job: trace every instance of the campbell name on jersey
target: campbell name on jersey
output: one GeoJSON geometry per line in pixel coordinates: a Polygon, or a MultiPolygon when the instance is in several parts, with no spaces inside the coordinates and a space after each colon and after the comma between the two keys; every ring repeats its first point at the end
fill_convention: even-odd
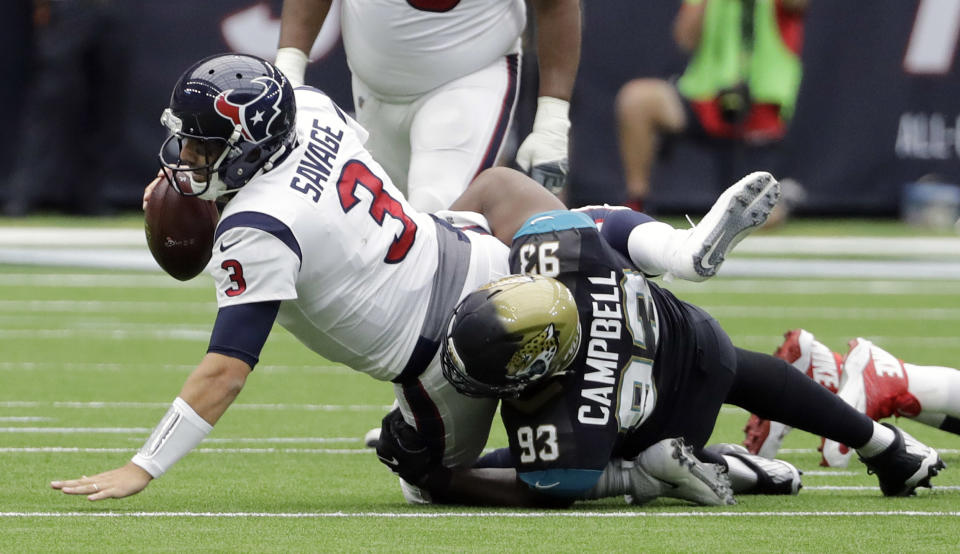
{"type": "Polygon", "coordinates": [[[524,0],[344,0],[341,4],[341,23],[344,46],[352,73],[383,98],[407,98],[424,93],[441,85],[490,65],[499,57],[519,51],[519,39],[527,22],[524,0]]]}
{"type": "Polygon", "coordinates": [[[367,133],[319,90],[302,87],[296,90],[298,146],[276,168],[251,180],[226,205],[218,226],[211,267],[216,282],[219,307],[252,302],[281,300],[278,322],[316,353],[383,380],[393,379],[410,356],[424,318],[437,260],[436,228],[431,216],[414,211],[363,146],[367,133]]]}
{"type": "Polygon", "coordinates": [[[505,403],[501,410],[515,462],[522,477],[525,473],[532,485],[556,482],[564,488],[577,472],[601,472],[624,434],[642,425],[656,407],[658,388],[653,362],[657,350],[658,326],[657,312],[647,280],[622,256],[606,243],[592,220],[582,213],[555,211],[532,217],[514,237],[510,258],[511,272],[537,273],[557,278],[571,290],[577,303],[581,329],[581,342],[578,354],[568,373],[561,378],[552,399],[542,399],[552,394],[549,389],[528,399],[505,403]]]}

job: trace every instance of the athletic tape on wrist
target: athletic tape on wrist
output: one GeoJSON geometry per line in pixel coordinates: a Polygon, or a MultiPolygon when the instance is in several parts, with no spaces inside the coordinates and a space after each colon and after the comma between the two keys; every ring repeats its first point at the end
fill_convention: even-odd
{"type": "Polygon", "coordinates": [[[307,54],[295,47],[286,47],[278,50],[274,65],[285,75],[294,87],[302,86],[304,84],[306,67],[308,62],[307,54]]]}
{"type": "Polygon", "coordinates": [[[177,397],[163,418],[138,453],[132,458],[132,462],[142,468],[157,479],[179,460],[199,444],[209,433],[213,427],[197,414],[189,404],[179,397],[177,397]]]}
{"type": "Polygon", "coordinates": [[[538,104],[533,127],[534,131],[544,131],[560,133],[566,135],[570,127],[569,114],[569,102],[557,98],[546,96],[542,96],[538,98],[538,104]]]}

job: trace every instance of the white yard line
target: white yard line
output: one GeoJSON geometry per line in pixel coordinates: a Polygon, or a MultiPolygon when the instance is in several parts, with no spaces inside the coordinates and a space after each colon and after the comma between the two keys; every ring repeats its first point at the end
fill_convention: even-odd
{"type": "MultiPolygon", "coordinates": [[[[820,237],[755,235],[737,246],[737,250],[751,253],[834,254],[887,255],[950,255],[957,256],[960,252],[960,237],[910,237],[838,236],[820,237]]],[[[86,247],[107,246],[117,246],[145,248],[146,244],[144,230],[139,228],[40,227],[20,226],[0,226],[0,246],[19,246],[52,247],[82,246],[86,247]]]]}
{"type": "MultiPolygon", "coordinates": [[[[278,448],[206,448],[200,447],[190,451],[191,453],[208,454],[334,454],[338,455],[347,454],[363,454],[370,455],[374,450],[367,448],[345,449],[278,448]]],[[[48,453],[135,453],[138,448],[98,448],[50,446],[46,447],[0,447],[0,453],[15,454],[48,453]]]]}
{"type": "Polygon", "coordinates": [[[138,289],[157,288],[201,288],[208,289],[213,281],[207,275],[203,274],[189,281],[179,281],[165,274],[156,275],[150,274],[117,274],[112,270],[109,274],[99,273],[88,274],[82,273],[67,274],[19,273],[0,273],[0,286],[9,287],[21,287],[84,288],[134,288],[138,289]]]}
{"type": "Polygon", "coordinates": [[[411,519],[478,518],[531,518],[535,519],[550,518],[735,518],[768,517],[786,518],[859,517],[869,516],[888,517],[960,517],[960,511],[804,511],[756,511],[752,512],[722,511],[697,511],[694,507],[688,512],[663,512],[627,511],[608,512],[574,511],[511,511],[469,512],[238,512],[166,512],[162,511],[116,512],[112,511],[98,512],[0,512],[0,517],[9,518],[203,518],[298,519],[338,519],[351,518],[374,519],[394,518],[411,519]]]}
{"type": "MultiPolygon", "coordinates": [[[[42,372],[46,371],[89,372],[124,372],[133,370],[166,371],[171,371],[180,373],[193,371],[197,365],[174,364],[114,363],[25,362],[0,362],[0,371],[35,371],[42,372]]],[[[265,364],[256,366],[257,373],[286,373],[290,372],[328,374],[356,374],[354,370],[342,365],[269,365],[265,364]]]]}
{"type": "MultiPolygon", "coordinates": [[[[846,307],[770,305],[761,306],[715,305],[700,302],[701,307],[716,316],[752,318],[783,318],[784,313],[789,313],[791,317],[817,317],[835,319],[919,319],[960,320],[960,308],[907,308],[903,307],[885,308],[858,308],[846,307]]],[[[212,301],[207,303],[190,302],[34,300],[0,300],[0,313],[11,312],[86,314],[96,313],[119,314],[191,313],[213,315],[216,311],[216,303],[212,301]]],[[[0,315],[0,326],[23,327],[26,321],[50,321],[47,315],[27,316],[19,314],[6,316],[0,315]]],[[[90,321],[85,319],[82,324],[89,327],[90,321]]],[[[156,327],[154,323],[139,323],[156,327]]],[[[137,324],[123,323],[124,327],[137,324]]]]}
{"type": "MultiPolygon", "coordinates": [[[[932,262],[920,259],[873,261],[849,260],[794,260],[754,258],[729,260],[721,271],[721,277],[754,276],[779,277],[861,277],[867,275],[873,278],[952,279],[960,277],[960,238],[944,237],[773,237],[755,236],[739,245],[736,251],[748,254],[909,257],[925,257],[932,262]]],[[[159,273],[160,269],[147,250],[143,232],[139,229],[115,229],[0,227],[0,263],[49,266],[123,269],[159,273]]]]}

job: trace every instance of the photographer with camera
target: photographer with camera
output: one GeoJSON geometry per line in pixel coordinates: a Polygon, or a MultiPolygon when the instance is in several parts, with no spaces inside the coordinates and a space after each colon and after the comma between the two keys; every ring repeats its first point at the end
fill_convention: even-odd
{"type": "Polygon", "coordinates": [[[684,0],[674,21],[673,36],[679,47],[690,54],[690,62],[676,82],[642,77],[630,81],[621,88],[616,101],[620,148],[626,179],[627,205],[638,211],[649,210],[650,175],[661,136],[683,134],[720,144],[733,142],[745,145],[770,144],[782,138],[792,115],[801,78],[800,52],[803,30],[803,16],[808,0],[684,0]]]}

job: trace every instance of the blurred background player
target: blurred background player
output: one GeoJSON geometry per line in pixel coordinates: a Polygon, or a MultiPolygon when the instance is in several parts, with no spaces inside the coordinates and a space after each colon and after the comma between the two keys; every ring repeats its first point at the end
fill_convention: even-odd
{"type": "MultiPolygon", "coordinates": [[[[956,434],[960,434],[960,370],[942,366],[925,366],[907,363],[865,339],[857,338],[849,341],[849,349],[845,357],[833,351],[805,329],[795,329],[785,333],[785,340],[774,354],[814,380],[875,421],[895,416],[904,417],[956,434]]],[[[793,429],[789,426],[752,414],[747,423],[745,445],[750,452],[772,459],[779,449],[785,436],[793,429]]],[[[853,452],[844,445],[824,438],[821,447],[822,456],[821,466],[846,467],[853,452]]]]}
{"type": "MultiPolygon", "coordinates": [[[[353,94],[357,120],[371,135],[367,146],[414,207],[427,213],[447,208],[479,172],[494,165],[504,146],[518,96],[522,36],[526,23],[526,6],[523,0],[352,0],[339,3],[344,48],[352,75],[353,94]]],[[[532,132],[519,146],[516,163],[557,194],[565,184],[568,160],[569,103],[579,62],[581,26],[579,0],[530,0],[535,19],[539,68],[539,100],[532,132]]],[[[331,0],[285,0],[276,65],[297,85],[303,84],[307,56],[331,8],[331,0]]]]}
{"type": "Polygon", "coordinates": [[[639,211],[651,211],[646,205],[651,189],[651,173],[661,136],[685,134],[703,140],[722,157],[724,173],[716,182],[727,183],[741,170],[734,167],[739,148],[769,145],[783,138],[794,108],[801,78],[800,52],[806,0],[684,0],[674,22],[674,39],[683,51],[690,53],[689,63],[677,83],[648,77],[631,80],[622,87],[616,100],[619,141],[627,188],[627,206],[639,211]]]}

